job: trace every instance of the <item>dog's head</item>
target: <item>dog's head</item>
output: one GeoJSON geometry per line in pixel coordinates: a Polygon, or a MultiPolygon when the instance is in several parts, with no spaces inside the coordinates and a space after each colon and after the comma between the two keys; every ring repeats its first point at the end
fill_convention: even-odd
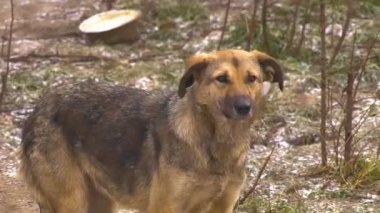
{"type": "Polygon", "coordinates": [[[227,119],[242,120],[251,120],[257,109],[260,103],[262,98],[268,90],[269,84],[264,82],[277,82],[280,89],[283,90],[283,72],[280,65],[271,57],[264,53],[257,51],[248,52],[240,50],[223,50],[205,54],[198,54],[191,57],[187,62],[187,69],[180,81],[178,92],[179,97],[182,98],[186,95],[188,88],[192,89],[196,103],[204,107],[215,116],[224,115],[227,119]]]}

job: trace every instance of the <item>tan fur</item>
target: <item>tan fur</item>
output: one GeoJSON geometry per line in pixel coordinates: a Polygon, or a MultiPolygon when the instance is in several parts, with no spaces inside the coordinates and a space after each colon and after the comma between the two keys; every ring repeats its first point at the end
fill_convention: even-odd
{"type": "Polygon", "coordinates": [[[118,208],[136,209],[140,212],[157,213],[231,213],[238,198],[246,177],[244,167],[250,140],[249,129],[260,111],[264,100],[263,82],[267,80],[278,83],[281,90],[283,86],[283,76],[281,68],[273,58],[259,51],[248,52],[237,50],[226,50],[195,55],[188,60],[187,69],[180,81],[178,93],[159,91],[145,91],[89,81],[75,85],[58,87],[53,91],[45,94],[23,128],[20,172],[26,181],[43,213],[112,213],[118,208]]]}

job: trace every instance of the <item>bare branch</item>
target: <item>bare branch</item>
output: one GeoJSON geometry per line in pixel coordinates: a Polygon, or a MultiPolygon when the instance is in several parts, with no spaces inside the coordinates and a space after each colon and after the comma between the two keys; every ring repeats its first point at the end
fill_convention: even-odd
{"type": "Polygon", "coordinates": [[[260,169],[257,175],[254,183],[251,188],[250,187],[246,194],[242,197],[238,203],[240,204],[244,203],[247,198],[254,193],[255,190],[267,165],[273,154],[276,147],[277,146],[273,146],[270,153],[266,158],[264,163],[260,169]]]}
{"type": "Polygon", "coordinates": [[[370,55],[375,45],[378,40],[377,40],[379,33],[380,35],[380,29],[377,33],[375,38],[373,38],[370,44],[367,49],[365,58],[364,59],[358,74],[356,78],[357,80],[357,82],[354,89],[354,94],[353,96],[355,101],[357,94],[357,93],[361,80],[361,78],[366,69],[367,66],[370,58],[370,55]]]}
{"type": "Polygon", "coordinates": [[[223,26],[221,34],[217,48],[217,50],[220,50],[222,41],[223,41],[224,35],[226,30],[226,26],[227,24],[228,18],[231,2],[231,0],[228,0],[226,7],[226,10],[224,19],[223,26]]]}
{"type": "Polygon", "coordinates": [[[301,49],[305,39],[305,33],[307,24],[310,22],[310,18],[312,9],[311,10],[311,5],[310,3],[305,7],[307,7],[306,10],[304,20],[303,20],[301,29],[300,38],[294,51],[295,54],[298,55],[299,55],[301,49]]]}
{"type": "Polygon", "coordinates": [[[327,166],[327,157],[326,136],[326,125],[327,109],[326,102],[327,104],[326,97],[327,96],[326,91],[327,78],[326,71],[326,41],[325,43],[326,35],[326,23],[325,6],[325,2],[324,0],[320,0],[320,27],[321,49],[320,68],[321,80],[320,84],[321,88],[321,110],[320,108],[321,116],[321,123],[320,127],[321,143],[321,152],[322,166],[327,166]]]}
{"type": "Polygon", "coordinates": [[[353,94],[354,84],[356,73],[353,63],[354,59],[355,48],[356,38],[356,33],[355,31],[352,43],[352,45],[349,70],[347,74],[347,84],[345,89],[346,95],[345,113],[344,130],[345,134],[344,155],[344,160],[347,165],[351,160],[352,155],[353,129],[353,111],[354,99],[353,94]]]}
{"type": "Polygon", "coordinates": [[[267,16],[268,4],[267,0],[263,0],[262,12],[261,16],[262,15],[261,19],[262,25],[262,34],[264,46],[266,51],[269,51],[269,45],[267,25],[267,16]]]}
{"type": "Polygon", "coordinates": [[[296,29],[298,21],[299,12],[300,6],[302,2],[302,0],[299,0],[295,1],[295,9],[293,14],[291,27],[290,29],[290,33],[287,40],[286,46],[286,50],[290,50],[292,48],[295,34],[296,33],[296,29]]]}
{"type": "Polygon", "coordinates": [[[248,31],[249,29],[247,40],[246,49],[248,52],[251,48],[251,46],[253,39],[253,35],[254,37],[255,30],[258,24],[256,18],[258,8],[259,0],[254,0],[254,4],[253,6],[252,13],[250,21],[248,25],[248,31]]]}
{"type": "Polygon", "coordinates": [[[343,42],[345,39],[351,22],[351,18],[352,18],[354,12],[353,8],[353,4],[352,0],[347,0],[347,8],[346,17],[343,26],[342,32],[339,40],[333,51],[328,67],[330,67],[334,64],[336,57],[340,51],[342,47],[343,42]]]}

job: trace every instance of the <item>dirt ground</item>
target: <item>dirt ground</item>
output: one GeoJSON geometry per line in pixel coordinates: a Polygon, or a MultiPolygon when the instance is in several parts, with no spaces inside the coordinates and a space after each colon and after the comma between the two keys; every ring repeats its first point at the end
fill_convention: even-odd
{"type": "Polygon", "coordinates": [[[0,213],[33,213],[38,212],[38,207],[32,199],[23,182],[18,179],[14,171],[10,172],[10,165],[15,165],[16,161],[15,155],[16,151],[15,149],[0,147],[0,194],[0,213]]]}

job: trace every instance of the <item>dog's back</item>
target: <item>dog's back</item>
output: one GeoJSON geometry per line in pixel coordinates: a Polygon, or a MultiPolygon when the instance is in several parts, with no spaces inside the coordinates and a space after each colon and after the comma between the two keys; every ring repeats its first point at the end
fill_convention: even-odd
{"type": "Polygon", "coordinates": [[[72,212],[111,212],[114,205],[111,198],[118,200],[128,200],[129,205],[143,205],[139,200],[146,200],[146,190],[141,189],[148,185],[151,179],[155,160],[154,144],[143,144],[150,142],[146,139],[150,121],[160,112],[162,98],[156,98],[141,90],[107,85],[99,83],[85,82],[72,87],[58,87],[56,92],[46,94],[36,108],[32,116],[26,121],[22,137],[21,172],[30,186],[34,189],[40,208],[50,212],[54,209],[59,213],[61,209],[72,212]],[[134,199],[127,199],[130,194],[134,199]]]}

